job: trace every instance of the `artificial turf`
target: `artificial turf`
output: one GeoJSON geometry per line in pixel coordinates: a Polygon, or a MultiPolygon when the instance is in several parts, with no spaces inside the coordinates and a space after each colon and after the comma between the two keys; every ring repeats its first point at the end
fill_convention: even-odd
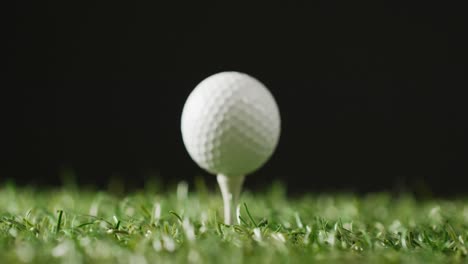
{"type": "Polygon", "coordinates": [[[222,202],[220,194],[203,188],[189,190],[186,184],[182,183],[165,191],[153,188],[117,195],[104,191],[85,190],[74,187],[41,190],[28,187],[16,187],[12,184],[0,186],[0,263],[271,263],[345,262],[350,263],[430,263],[467,262],[468,244],[468,198],[416,200],[412,195],[380,193],[361,195],[343,193],[309,194],[289,198],[279,183],[261,192],[243,192],[241,199],[241,224],[230,226],[222,225],[222,202]]]}

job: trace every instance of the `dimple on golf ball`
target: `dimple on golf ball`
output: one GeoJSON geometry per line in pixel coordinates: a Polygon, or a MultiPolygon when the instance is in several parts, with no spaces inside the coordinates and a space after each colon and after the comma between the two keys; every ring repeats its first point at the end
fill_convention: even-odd
{"type": "Polygon", "coordinates": [[[187,99],[182,112],[181,125],[183,140],[189,154],[200,167],[214,174],[221,174],[230,177],[243,176],[256,170],[262,166],[274,152],[280,136],[280,113],[274,98],[270,92],[261,82],[246,74],[238,72],[221,72],[207,78],[197,85],[187,99]]]}

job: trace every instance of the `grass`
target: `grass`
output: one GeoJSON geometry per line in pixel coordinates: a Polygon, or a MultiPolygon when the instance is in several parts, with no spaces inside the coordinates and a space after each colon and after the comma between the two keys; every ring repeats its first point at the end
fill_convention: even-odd
{"type": "Polygon", "coordinates": [[[43,190],[11,185],[0,186],[0,263],[246,263],[307,263],[311,262],[382,263],[425,263],[468,262],[468,200],[461,198],[449,200],[433,199],[419,201],[407,194],[394,195],[379,193],[361,196],[343,193],[313,194],[292,198],[287,196],[278,183],[262,193],[244,192],[242,196],[241,224],[230,226],[222,224],[222,203],[220,194],[201,188],[192,192],[183,182],[169,191],[145,190],[122,195],[115,195],[102,191],[81,190],[75,187],[43,190]]]}

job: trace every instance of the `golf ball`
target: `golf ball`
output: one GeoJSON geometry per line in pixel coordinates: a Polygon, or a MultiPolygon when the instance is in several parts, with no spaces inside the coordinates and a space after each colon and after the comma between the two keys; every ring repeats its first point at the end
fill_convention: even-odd
{"type": "Polygon", "coordinates": [[[279,110],[273,96],[263,84],[254,78],[246,74],[238,72],[221,72],[207,78],[197,85],[188,98],[183,109],[181,121],[181,128],[183,141],[190,156],[200,167],[213,174],[221,174],[230,177],[243,176],[252,172],[261,167],[273,153],[277,145],[280,134],[280,117],[279,110]]]}

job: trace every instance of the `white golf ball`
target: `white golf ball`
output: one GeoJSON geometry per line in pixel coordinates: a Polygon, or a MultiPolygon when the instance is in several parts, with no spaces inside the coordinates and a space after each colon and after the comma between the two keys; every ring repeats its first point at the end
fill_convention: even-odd
{"type": "Polygon", "coordinates": [[[221,174],[230,177],[243,176],[260,168],[272,155],[277,145],[280,134],[280,117],[279,110],[273,96],[263,84],[247,74],[236,72],[221,72],[207,78],[197,85],[188,98],[183,109],[181,124],[183,140],[189,154],[200,167],[214,174],[221,174]]]}

